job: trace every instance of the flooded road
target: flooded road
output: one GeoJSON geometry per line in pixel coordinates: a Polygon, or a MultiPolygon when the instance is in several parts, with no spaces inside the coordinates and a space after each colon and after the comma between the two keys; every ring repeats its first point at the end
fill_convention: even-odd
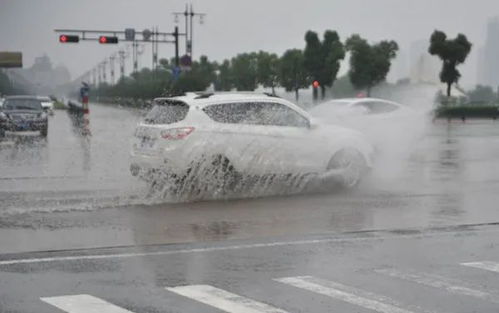
{"type": "MultiPolygon", "coordinates": [[[[0,196],[2,200],[0,208],[0,244],[3,252],[42,251],[46,250],[201,241],[349,231],[486,223],[499,221],[499,214],[497,210],[499,183],[499,124],[489,121],[451,122],[429,122],[423,133],[411,135],[412,142],[403,144],[408,147],[389,155],[380,153],[373,169],[366,181],[356,190],[282,197],[265,197],[226,201],[212,201],[188,203],[171,203],[172,199],[148,196],[146,185],[129,174],[129,148],[135,125],[141,117],[138,111],[102,105],[93,105],[91,109],[91,137],[88,141],[80,136],[65,111],[58,111],[51,120],[48,140],[26,139],[3,142],[0,152],[0,196]]],[[[403,146],[395,141],[392,146],[403,146]]]]}
{"type": "Polygon", "coordinates": [[[332,312],[387,312],[391,313],[444,312],[497,312],[499,301],[498,204],[499,200],[499,124],[489,121],[428,123],[423,132],[404,136],[412,141],[387,143],[391,151],[381,151],[370,175],[357,189],[350,191],[335,190],[328,193],[262,197],[234,200],[173,203],[170,199],[150,198],[145,185],[129,174],[128,154],[134,127],[140,117],[140,112],[95,104],[91,108],[91,139],[81,138],[65,111],[57,111],[51,122],[47,141],[29,138],[4,141],[0,147],[0,312],[133,312],[332,312]]]}

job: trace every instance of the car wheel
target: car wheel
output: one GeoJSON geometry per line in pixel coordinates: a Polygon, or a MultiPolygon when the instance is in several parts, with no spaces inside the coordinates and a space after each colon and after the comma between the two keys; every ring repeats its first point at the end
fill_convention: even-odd
{"type": "Polygon", "coordinates": [[[40,132],[41,136],[43,137],[47,137],[48,133],[48,127],[43,128],[40,132]]]}
{"type": "Polygon", "coordinates": [[[187,196],[194,197],[209,197],[222,195],[226,195],[229,191],[234,190],[237,183],[237,173],[234,168],[226,157],[220,155],[209,158],[204,158],[197,162],[193,162],[182,181],[181,186],[181,192],[187,196]]]}
{"type": "Polygon", "coordinates": [[[5,130],[4,129],[0,129],[0,138],[2,138],[2,140],[5,136],[5,130]]]}
{"type": "Polygon", "coordinates": [[[367,168],[367,164],[365,159],[363,155],[358,151],[354,149],[342,149],[333,155],[328,164],[327,168],[327,172],[334,173],[335,180],[340,183],[341,186],[347,188],[353,188],[359,184],[367,168]]]}

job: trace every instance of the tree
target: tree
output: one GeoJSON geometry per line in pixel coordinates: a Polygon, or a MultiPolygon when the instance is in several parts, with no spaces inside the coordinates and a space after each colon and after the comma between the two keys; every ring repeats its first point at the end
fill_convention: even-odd
{"type": "Polygon", "coordinates": [[[256,89],[257,85],[257,60],[256,53],[245,53],[236,55],[232,60],[232,74],[234,85],[238,91],[252,91],[256,89]]]}
{"type": "Polygon", "coordinates": [[[215,65],[209,62],[208,58],[205,56],[201,56],[199,61],[195,61],[193,62],[190,70],[183,72],[175,82],[173,86],[173,93],[179,93],[191,91],[203,91],[207,89],[215,80],[216,76],[215,71],[215,65]]]}
{"type": "Polygon", "coordinates": [[[267,88],[272,88],[272,94],[275,94],[275,86],[277,85],[279,58],[276,54],[272,54],[262,51],[257,54],[257,82],[267,88]]]}
{"type": "MultiPolygon", "coordinates": [[[[308,31],[305,36],[306,46],[304,53],[305,63],[305,67],[311,79],[319,82],[321,90],[321,96],[323,100],[325,97],[325,87],[331,87],[336,79],[340,66],[340,62],[345,56],[345,52],[344,47],[336,31],[327,30],[324,34],[324,40],[321,42],[317,34],[312,31],[308,31]]],[[[314,99],[317,99],[317,93],[315,88],[314,91],[314,99]]]]}
{"type": "Polygon", "coordinates": [[[472,45],[463,34],[459,34],[455,39],[447,39],[447,35],[441,31],[435,30],[430,39],[430,46],[428,51],[432,55],[436,55],[444,62],[440,74],[440,81],[447,84],[447,97],[451,97],[451,90],[452,84],[457,83],[461,75],[456,67],[460,64],[464,63],[471,50],[472,45]]]}
{"type": "Polygon", "coordinates": [[[283,55],[280,60],[279,65],[278,77],[280,85],[284,87],[287,92],[294,91],[296,99],[297,101],[299,97],[299,89],[308,87],[308,81],[307,72],[304,65],[305,61],[304,55],[302,51],[298,49],[292,49],[286,51],[283,55]]]}
{"type": "Polygon", "coordinates": [[[234,84],[231,69],[231,64],[229,60],[224,60],[221,64],[217,66],[218,72],[215,83],[215,90],[220,91],[230,91],[233,87],[234,84]]]}
{"type": "Polygon", "coordinates": [[[395,41],[382,41],[376,44],[371,45],[364,39],[357,35],[352,35],[346,42],[346,49],[351,53],[350,58],[350,65],[349,76],[352,83],[357,89],[367,89],[367,95],[370,96],[372,87],[384,81],[391,67],[391,60],[395,58],[399,47],[395,41]]]}
{"type": "Polygon", "coordinates": [[[497,100],[497,96],[493,89],[489,86],[477,85],[474,90],[468,92],[467,95],[469,97],[469,101],[473,103],[489,103],[494,102],[497,100]]]}

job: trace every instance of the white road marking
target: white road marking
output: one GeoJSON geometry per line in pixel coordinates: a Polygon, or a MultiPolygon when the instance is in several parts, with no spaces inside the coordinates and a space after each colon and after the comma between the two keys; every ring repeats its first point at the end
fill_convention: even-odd
{"type": "MultiPolygon", "coordinates": [[[[439,233],[419,234],[399,235],[377,236],[373,236],[346,238],[331,238],[291,241],[287,241],[264,243],[233,245],[214,247],[186,249],[163,251],[136,253],[102,254],[98,255],[84,255],[66,256],[39,258],[16,259],[0,261],[0,266],[5,265],[28,264],[51,262],[93,260],[120,258],[127,258],[149,256],[158,256],[197,253],[239,250],[245,249],[264,248],[290,246],[306,245],[321,244],[339,242],[352,242],[375,241],[382,241],[392,239],[417,238],[430,238],[438,236],[454,236],[457,234],[475,233],[478,231],[463,232],[465,231],[451,231],[453,232],[439,233]]],[[[499,232],[494,230],[489,232],[499,232]]],[[[482,233],[487,231],[479,231],[482,233]]]]}
{"type": "Polygon", "coordinates": [[[485,261],[481,262],[471,262],[461,263],[461,265],[490,271],[497,272],[499,273],[499,263],[495,262],[488,261],[485,261]]]}
{"type": "MultiPolygon", "coordinates": [[[[401,304],[390,298],[343,285],[339,283],[318,278],[311,276],[301,276],[297,277],[290,277],[275,279],[276,281],[313,292],[355,305],[378,312],[389,313],[414,313],[408,309],[402,308],[401,304]]],[[[419,311],[426,312],[418,308],[415,308],[419,311]]]]}
{"type": "Polygon", "coordinates": [[[130,311],[117,306],[96,297],[89,295],[81,294],[83,295],[71,295],[51,297],[43,297],[39,299],[66,312],[71,313],[134,313],[130,311]]]}
{"type": "Polygon", "coordinates": [[[397,278],[436,288],[443,289],[450,293],[474,297],[492,302],[499,303],[499,298],[487,292],[467,287],[461,282],[452,281],[444,277],[422,273],[417,274],[415,273],[405,273],[392,269],[377,269],[375,272],[397,278]]]}
{"type": "Polygon", "coordinates": [[[167,290],[216,308],[226,312],[235,313],[285,313],[287,312],[264,303],[260,302],[228,292],[224,290],[208,285],[189,285],[191,286],[170,287],[166,287],[167,290]]]}

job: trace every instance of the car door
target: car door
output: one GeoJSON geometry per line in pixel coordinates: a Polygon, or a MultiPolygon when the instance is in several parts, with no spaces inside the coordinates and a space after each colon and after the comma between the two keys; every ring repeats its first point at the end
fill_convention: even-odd
{"type": "Polygon", "coordinates": [[[264,151],[267,159],[272,160],[273,164],[275,170],[281,173],[308,173],[317,172],[321,164],[321,151],[324,150],[323,143],[314,135],[315,130],[311,128],[309,119],[291,108],[283,104],[275,102],[262,102],[260,110],[261,123],[269,139],[271,146],[268,150],[264,151]]]}

